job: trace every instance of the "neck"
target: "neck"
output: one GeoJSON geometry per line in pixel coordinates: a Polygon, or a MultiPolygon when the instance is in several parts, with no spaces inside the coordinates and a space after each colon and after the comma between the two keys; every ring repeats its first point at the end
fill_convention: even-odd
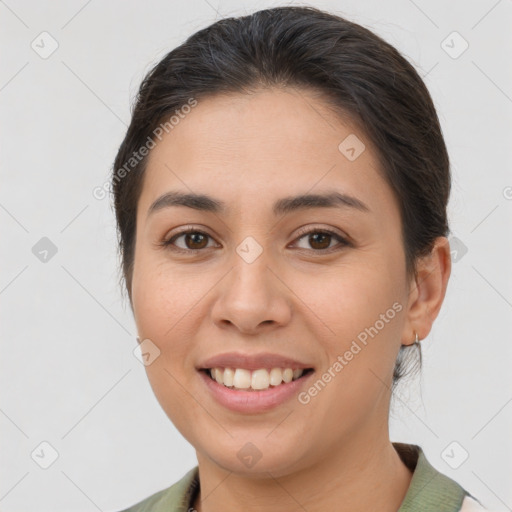
{"type": "Polygon", "coordinates": [[[267,473],[268,477],[250,478],[222,469],[211,460],[198,454],[200,490],[193,506],[197,512],[226,512],[244,510],[250,511],[279,512],[283,510],[305,510],[312,512],[331,510],[361,512],[373,509],[385,512],[397,512],[404,498],[412,477],[411,471],[407,468],[387,437],[385,439],[369,441],[366,439],[352,440],[340,449],[331,451],[330,455],[322,458],[316,465],[307,467],[301,471],[276,478],[267,473]]]}

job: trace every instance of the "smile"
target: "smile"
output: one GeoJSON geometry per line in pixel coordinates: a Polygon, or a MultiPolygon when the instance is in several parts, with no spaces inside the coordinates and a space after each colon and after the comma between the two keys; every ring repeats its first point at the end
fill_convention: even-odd
{"type": "Polygon", "coordinates": [[[207,394],[219,405],[234,412],[246,414],[259,414],[270,411],[295,399],[298,395],[308,384],[315,372],[313,369],[300,369],[280,368],[248,370],[242,368],[216,367],[197,370],[207,394]],[[243,387],[227,386],[225,382],[229,383],[231,378],[233,383],[243,387]],[[271,375],[276,383],[279,379],[279,384],[270,384],[271,375]],[[253,379],[256,389],[252,387],[253,379]],[[273,370],[279,370],[280,378],[278,372],[273,370]]]}
{"type": "Polygon", "coordinates": [[[206,370],[207,374],[218,383],[228,388],[237,390],[258,391],[269,389],[271,387],[277,387],[289,383],[298,379],[313,369],[303,369],[279,368],[250,370],[241,368],[228,368],[216,367],[206,370]]]}

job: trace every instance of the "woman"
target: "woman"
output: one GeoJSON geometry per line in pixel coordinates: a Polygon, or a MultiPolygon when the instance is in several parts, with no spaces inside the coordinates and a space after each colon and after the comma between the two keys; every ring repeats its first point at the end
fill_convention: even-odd
{"type": "Polygon", "coordinates": [[[429,333],[443,302],[451,268],[446,209],[450,190],[449,159],[432,99],[417,72],[393,47],[363,27],[312,7],[281,7],[220,21],[198,32],[162,59],[142,82],[127,134],[116,157],[112,179],[123,272],[150,384],[168,417],[196,450],[198,465],[176,483],[133,506],[128,511],[307,510],[453,511],[484,510],[466,490],[430,465],[419,446],[390,442],[388,423],[391,390],[420,355],[420,343],[429,333]]]}

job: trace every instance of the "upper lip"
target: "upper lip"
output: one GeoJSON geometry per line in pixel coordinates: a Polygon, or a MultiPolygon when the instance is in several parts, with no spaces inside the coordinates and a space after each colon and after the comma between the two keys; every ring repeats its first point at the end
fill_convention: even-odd
{"type": "Polygon", "coordinates": [[[251,370],[255,370],[265,368],[269,369],[276,368],[307,369],[312,368],[311,364],[304,363],[289,357],[271,353],[246,354],[237,352],[232,352],[215,355],[201,362],[197,367],[199,369],[209,369],[218,367],[227,368],[237,368],[251,370]]]}

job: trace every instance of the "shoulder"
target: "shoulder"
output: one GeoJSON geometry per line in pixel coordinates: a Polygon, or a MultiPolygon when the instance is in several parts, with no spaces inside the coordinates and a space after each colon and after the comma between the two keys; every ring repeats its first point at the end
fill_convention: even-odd
{"type": "Polygon", "coordinates": [[[133,505],[129,508],[118,512],[187,512],[198,488],[198,466],[195,466],[183,476],[180,480],[169,487],[159,491],[133,505]]]}
{"type": "Polygon", "coordinates": [[[478,512],[486,510],[474,497],[457,482],[435,468],[427,459],[420,446],[401,443],[393,443],[402,460],[413,473],[412,478],[404,499],[398,512],[410,512],[418,510],[442,512],[478,512]]]}
{"type": "Polygon", "coordinates": [[[162,490],[150,496],[135,504],[130,507],[118,512],[155,512],[162,508],[162,500],[166,498],[173,486],[162,490]]]}

